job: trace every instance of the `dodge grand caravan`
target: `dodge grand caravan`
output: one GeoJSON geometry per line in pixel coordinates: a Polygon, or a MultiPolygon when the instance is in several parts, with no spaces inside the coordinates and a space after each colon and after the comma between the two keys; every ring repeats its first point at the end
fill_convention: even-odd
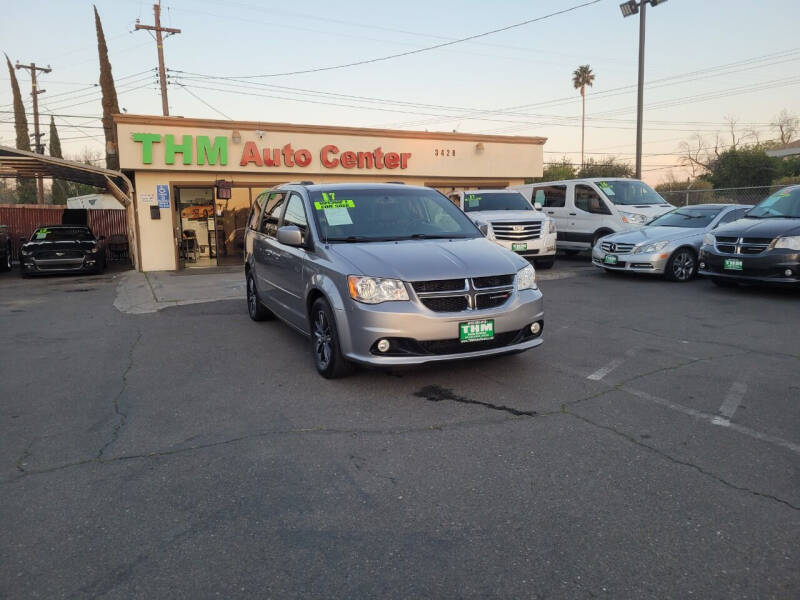
{"type": "Polygon", "coordinates": [[[600,237],[613,233],[637,228],[674,208],[647,184],[639,180],[614,178],[592,178],[528,184],[509,188],[520,191],[524,196],[556,221],[558,248],[573,252],[592,248],[600,237]]]}
{"type": "Polygon", "coordinates": [[[256,321],[276,316],[311,339],[312,356],[319,374],[329,378],[344,376],[355,362],[388,367],[526,351],[542,343],[543,317],[542,295],[536,284],[534,267],[521,257],[487,240],[472,221],[439,192],[428,188],[395,184],[314,184],[286,184],[258,196],[252,208],[245,237],[245,269],[248,313],[256,321]]]}
{"type": "Polygon", "coordinates": [[[461,207],[470,219],[477,224],[486,223],[488,227],[486,238],[530,260],[534,260],[537,268],[547,269],[553,267],[556,250],[556,230],[554,220],[538,211],[519,192],[501,189],[497,190],[469,190],[453,194],[449,197],[461,207]]]}

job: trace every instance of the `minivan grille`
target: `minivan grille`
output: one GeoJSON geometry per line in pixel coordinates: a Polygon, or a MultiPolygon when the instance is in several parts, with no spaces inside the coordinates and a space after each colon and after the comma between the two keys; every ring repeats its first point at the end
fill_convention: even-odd
{"type": "Polygon", "coordinates": [[[466,279],[450,279],[448,280],[443,280],[421,281],[411,282],[416,293],[423,293],[449,291],[460,291],[466,289],[466,279]]]}
{"type": "Polygon", "coordinates": [[[421,301],[426,307],[435,312],[458,312],[467,310],[468,306],[468,301],[466,296],[446,296],[444,297],[427,297],[421,298],[421,301]]]}
{"type": "Polygon", "coordinates": [[[490,223],[496,239],[514,241],[539,239],[541,237],[542,221],[523,221],[517,222],[495,221],[490,223]]]}
{"type": "Polygon", "coordinates": [[[474,287],[478,289],[511,285],[514,279],[514,274],[508,274],[506,275],[502,275],[473,278],[474,287]]]}
{"type": "Polygon", "coordinates": [[[771,242],[771,238],[735,238],[718,236],[716,239],[716,248],[719,252],[731,254],[752,255],[760,254],[766,250],[771,242]]]}

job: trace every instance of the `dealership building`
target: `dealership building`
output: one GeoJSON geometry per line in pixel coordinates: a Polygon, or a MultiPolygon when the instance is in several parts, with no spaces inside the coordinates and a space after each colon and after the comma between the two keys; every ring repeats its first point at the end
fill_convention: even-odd
{"type": "Polygon", "coordinates": [[[542,174],[544,138],[323,126],[128,115],[115,115],[120,168],[133,184],[133,207],[138,268],[144,272],[241,263],[242,239],[250,206],[259,193],[281,183],[294,181],[333,182],[396,182],[433,187],[446,194],[463,189],[505,187],[542,174]]]}

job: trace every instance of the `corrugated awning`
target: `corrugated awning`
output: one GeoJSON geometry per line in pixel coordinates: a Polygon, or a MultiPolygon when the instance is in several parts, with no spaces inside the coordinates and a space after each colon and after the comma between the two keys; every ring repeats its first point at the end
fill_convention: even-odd
{"type": "Polygon", "coordinates": [[[0,146],[0,177],[48,177],[78,182],[109,190],[126,207],[130,204],[132,185],[126,176],[120,172],[93,166],[84,163],[51,157],[4,146],[0,146]]]}

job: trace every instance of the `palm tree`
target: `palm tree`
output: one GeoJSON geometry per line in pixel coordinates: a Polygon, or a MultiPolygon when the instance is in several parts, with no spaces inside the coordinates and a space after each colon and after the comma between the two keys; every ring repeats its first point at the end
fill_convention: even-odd
{"type": "Polygon", "coordinates": [[[579,89],[582,97],[582,130],[581,153],[581,165],[584,166],[585,116],[585,86],[592,87],[595,77],[589,65],[580,65],[573,73],[573,84],[575,89],[579,89]]]}

